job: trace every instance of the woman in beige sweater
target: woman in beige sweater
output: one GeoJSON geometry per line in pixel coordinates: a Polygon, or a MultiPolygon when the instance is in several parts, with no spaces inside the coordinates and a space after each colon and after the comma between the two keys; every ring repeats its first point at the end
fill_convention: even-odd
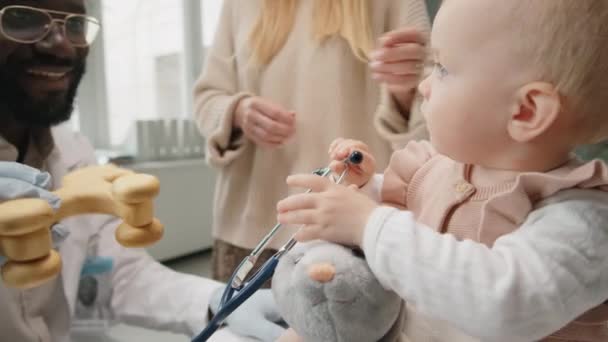
{"type": "MultiPolygon", "coordinates": [[[[201,132],[207,139],[207,161],[219,170],[215,192],[213,234],[215,238],[213,272],[216,279],[226,281],[234,269],[276,222],[275,204],[289,194],[284,180],[290,174],[308,172],[327,163],[326,148],[335,137],[344,136],[366,141],[377,158],[379,167],[385,167],[391,151],[390,143],[399,144],[412,138],[412,126],[422,123],[418,116],[409,114],[425,52],[423,33],[430,30],[424,0],[251,0],[245,1],[225,0],[213,47],[209,52],[205,69],[195,88],[196,120],[201,132]],[[380,83],[387,84],[381,97],[380,83]]],[[[294,231],[294,227],[285,227],[270,244],[271,249],[279,248],[294,231]]],[[[274,253],[270,249],[262,257],[260,263],[274,253]]],[[[424,130],[417,129],[415,134],[424,134],[424,130]]]]}

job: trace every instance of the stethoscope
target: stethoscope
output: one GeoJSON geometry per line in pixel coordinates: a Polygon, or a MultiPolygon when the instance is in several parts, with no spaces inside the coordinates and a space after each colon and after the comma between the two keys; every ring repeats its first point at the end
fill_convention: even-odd
{"type": "MultiPolygon", "coordinates": [[[[291,250],[297,242],[293,237],[286,243],[268,260],[246,281],[247,277],[255,265],[260,255],[270,241],[282,227],[281,223],[277,223],[255,248],[240,264],[233,273],[222,295],[218,311],[202,332],[191,341],[198,342],[207,341],[216,331],[221,326],[225,319],[256,292],[268,280],[273,276],[277,265],[281,257],[291,250]]],[[[356,165],[361,163],[363,159],[363,154],[358,151],[354,151],[343,161],[347,166],[337,179],[333,179],[335,183],[340,184],[349,171],[348,165],[356,165]]],[[[329,166],[328,167],[317,169],[313,173],[322,177],[326,177],[331,174],[331,170],[329,166]]],[[[313,190],[309,189],[305,193],[309,193],[313,190]]]]}

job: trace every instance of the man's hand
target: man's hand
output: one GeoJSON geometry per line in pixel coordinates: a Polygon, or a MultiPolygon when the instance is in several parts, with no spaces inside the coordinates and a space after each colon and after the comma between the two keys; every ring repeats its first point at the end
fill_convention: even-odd
{"type": "Polygon", "coordinates": [[[14,199],[25,198],[39,198],[47,200],[56,210],[61,202],[57,196],[48,191],[48,187],[50,186],[51,178],[49,174],[19,163],[11,162],[0,162],[0,202],[14,199]]]}
{"type": "MultiPolygon", "coordinates": [[[[237,334],[246,337],[250,337],[265,342],[275,341],[284,333],[285,329],[278,324],[282,320],[276,306],[272,292],[268,289],[261,289],[255,293],[229,316],[225,320],[228,329],[237,334]]],[[[213,292],[210,301],[209,306],[213,314],[217,314],[224,289],[224,287],[220,287],[213,292]]]]}
{"type": "Polygon", "coordinates": [[[265,147],[277,147],[283,145],[295,132],[295,112],[286,110],[280,106],[260,97],[246,97],[240,101],[235,112],[234,121],[235,126],[242,129],[245,136],[256,144],[265,147]]]}
{"type": "MultiPolygon", "coordinates": [[[[51,180],[51,178],[49,174],[19,163],[11,162],[0,162],[0,203],[15,199],[30,198],[42,199],[48,202],[53,210],[57,210],[61,202],[59,198],[48,190],[51,180]]],[[[65,233],[61,228],[53,235],[54,241],[58,243],[60,239],[65,233]]],[[[0,250],[0,265],[4,264],[6,259],[0,250]]]]}
{"type": "Polygon", "coordinates": [[[403,111],[409,111],[414,95],[422,74],[427,53],[426,50],[426,38],[421,32],[414,28],[403,28],[386,33],[379,40],[379,48],[371,53],[370,67],[373,74],[373,78],[380,82],[385,84],[403,111]]]}
{"type": "Polygon", "coordinates": [[[278,220],[281,224],[306,225],[295,236],[298,241],[306,241],[319,239],[351,246],[361,246],[365,227],[372,212],[377,206],[375,202],[357,190],[356,185],[347,187],[336,184],[326,178],[315,175],[304,174],[291,176],[287,179],[288,186],[303,188],[310,188],[313,192],[293,195],[279,202],[277,206],[278,220]]]}

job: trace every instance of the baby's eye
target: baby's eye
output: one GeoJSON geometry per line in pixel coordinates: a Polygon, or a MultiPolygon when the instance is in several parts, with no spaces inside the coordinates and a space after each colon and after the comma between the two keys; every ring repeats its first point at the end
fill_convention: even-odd
{"type": "Polygon", "coordinates": [[[437,72],[440,79],[448,75],[448,71],[447,70],[442,64],[438,62],[434,62],[434,71],[437,72]]]}

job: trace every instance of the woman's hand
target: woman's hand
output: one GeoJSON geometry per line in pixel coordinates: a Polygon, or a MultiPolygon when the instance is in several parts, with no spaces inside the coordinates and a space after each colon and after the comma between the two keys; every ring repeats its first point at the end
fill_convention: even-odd
{"type": "Polygon", "coordinates": [[[384,34],[379,40],[379,48],[371,53],[370,67],[372,71],[374,79],[385,84],[393,96],[397,100],[402,111],[409,111],[413,99],[422,74],[427,53],[426,48],[426,36],[415,28],[402,28],[384,34]]]}
{"type": "Polygon", "coordinates": [[[279,105],[260,97],[254,96],[245,98],[238,103],[234,118],[234,125],[242,130],[246,137],[256,144],[265,147],[277,147],[283,145],[295,132],[295,112],[284,109],[279,105]]]}

